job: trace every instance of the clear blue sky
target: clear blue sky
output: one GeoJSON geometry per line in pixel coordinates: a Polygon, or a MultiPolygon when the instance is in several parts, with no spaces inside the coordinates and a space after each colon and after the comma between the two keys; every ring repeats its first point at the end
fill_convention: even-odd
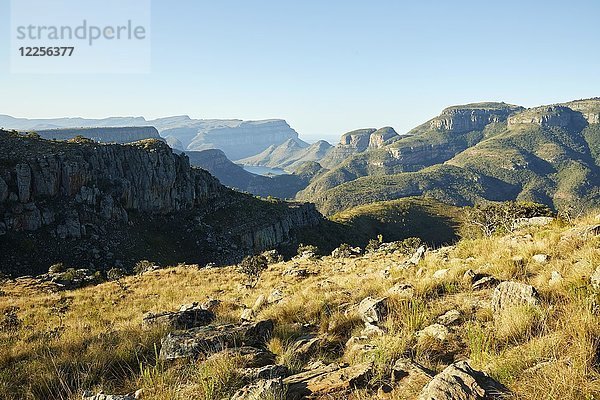
{"type": "Polygon", "coordinates": [[[389,125],[403,132],[438,114],[444,106],[476,101],[495,100],[531,106],[600,95],[599,0],[552,1],[427,1],[277,1],[153,0],[152,5],[152,73],[134,75],[10,75],[8,62],[9,0],[0,0],[0,89],[0,113],[26,117],[36,117],[142,115],[148,118],[185,114],[199,118],[237,118],[246,119],[285,118],[305,139],[334,138],[351,129],[389,125]]]}

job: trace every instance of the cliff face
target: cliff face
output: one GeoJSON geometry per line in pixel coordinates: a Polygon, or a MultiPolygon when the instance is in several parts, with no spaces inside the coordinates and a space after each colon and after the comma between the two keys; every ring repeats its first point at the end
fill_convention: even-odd
{"type": "MultiPolygon", "coordinates": [[[[289,231],[314,222],[319,216],[317,212],[311,217],[297,218],[298,209],[306,206],[279,204],[275,213],[275,206],[229,190],[205,170],[191,168],[187,157],[174,154],[166,144],[157,140],[148,140],[128,145],[104,145],[87,142],[80,143],[54,142],[0,131],[0,248],[23,244],[24,239],[35,245],[31,253],[41,257],[38,263],[89,259],[76,248],[90,246],[96,250],[91,260],[97,267],[111,265],[119,251],[129,253],[131,262],[141,258],[151,258],[152,252],[146,256],[139,248],[144,246],[147,231],[156,230],[156,235],[165,235],[165,248],[183,250],[183,254],[193,254],[201,248],[205,250],[205,256],[216,250],[219,237],[224,245],[237,242],[243,245],[223,257],[233,259],[248,251],[262,250],[259,243],[276,245],[290,238],[289,231]],[[274,229],[272,235],[258,242],[239,239],[280,225],[288,229],[274,229]],[[206,215],[222,213],[232,218],[220,221],[216,227],[205,222],[206,215]],[[245,205],[271,216],[255,219],[251,211],[244,212],[245,205]],[[189,248],[180,249],[185,241],[191,241],[189,248]],[[234,203],[239,211],[227,211],[234,203]],[[245,220],[244,229],[239,228],[241,217],[245,220]],[[108,253],[110,257],[96,257],[99,253],[108,253]],[[63,244],[74,240],[77,246],[63,244]]],[[[0,254],[0,265],[19,262],[28,266],[27,255],[4,249],[0,254]]]]}
{"type": "Polygon", "coordinates": [[[455,106],[444,109],[440,115],[430,121],[430,127],[437,130],[450,131],[456,133],[462,133],[484,129],[487,124],[498,122],[502,122],[506,121],[509,115],[514,112],[523,109],[522,107],[509,105],[502,103],[476,103],[463,106],[455,106]]]}
{"type": "MultiPolygon", "coordinates": [[[[587,123],[583,115],[579,112],[565,106],[555,105],[549,106],[537,107],[512,115],[508,120],[509,126],[512,126],[522,124],[534,124],[543,127],[556,127],[565,128],[576,125],[582,126],[587,123]]],[[[590,115],[590,119],[594,119],[593,115],[590,115]]]]}
{"type": "Polygon", "coordinates": [[[65,128],[59,129],[37,130],[35,132],[45,139],[60,140],[68,140],[80,136],[87,138],[100,143],[129,143],[147,139],[161,139],[157,129],[151,126],[141,126],[137,127],[113,127],[91,128],[65,128]]]}
{"type": "Polygon", "coordinates": [[[188,150],[198,151],[217,148],[223,150],[229,159],[236,160],[251,156],[261,152],[271,145],[278,145],[283,143],[289,139],[294,139],[299,141],[297,133],[283,120],[268,120],[264,121],[240,121],[237,125],[222,127],[206,130],[199,130],[197,135],[188,146],[188,150]]]}

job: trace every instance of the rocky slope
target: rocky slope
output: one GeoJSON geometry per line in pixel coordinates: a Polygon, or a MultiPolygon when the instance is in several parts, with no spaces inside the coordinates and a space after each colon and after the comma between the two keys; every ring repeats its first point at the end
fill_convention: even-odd
{"type": "Polygon", "coordinates": [[[55,284],[30,278],[0,281],[0,300],[3,352],[0,361],[0,398],[9,400],[54,398],[96,400],[282,399],[488,400],[552,398],[566,400],[594,399],[600,396],[599,347],[600,241],[598,220],[593,215],[571,222],[549,219],[542,224],[526,225],[512,232],[486,237],[463,238],[452,246],[430,248],[411,241],[380,243],[365,250],[343,246],[323,258],[306,250],[290,261],[279,261],[272,252],[257,278],[237,266],[201,269],[189,264],[154,270],[91,287],[57,293],[55,284]]]}
{"type": "Polygon", "coordinates": [[[141,258],[154,257],[155,261],[170,262],[194,259],[198,262],[222,262],[290,240],[295,229],[318,223],[320,216],[310,205],[263,201],[227,189],[205,170],[191,168],[187,157],[174,154],[164,142],[151,139],[127,145],[105,145],[86,140],[75,142],[55,142],[0,130],[0,264],[5,271],[17,273],[43,271],[52,263],[61,262],[94,268],[104,268],[116,265],[130,265],[141,258]]]}
{"type": "Polygon", "coordinates": [[[324,213],[333,213],[348,207],[375,201],[423,195],[453,204],[464,205],[487,200],[504,200],[515,199],[541,202],[556,208],[577,200],[587,207],[597,204],[600,199],[597,188],[600,181],[599,125],[595,122],[600,100],[590,99],[570,103],[526,109],[501,103],[482,103],[451,107],[443,111],[441,115],[414,129],[405,137],[379,149],[369,150],[349,158],[336,167],[314,179],[306,189],[299,193],[298,198],[316,202],[324,213]]]}

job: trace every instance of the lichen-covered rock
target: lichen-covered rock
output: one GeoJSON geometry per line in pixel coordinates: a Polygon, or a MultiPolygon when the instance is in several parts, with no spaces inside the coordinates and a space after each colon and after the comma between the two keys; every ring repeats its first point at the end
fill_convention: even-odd
{"type": "Polygon", "coordinates": [[[262,379],[252,383],[238,390],[231,398],[231,400],[253,400],[276,399],[282,399],[286,398],[286,391],[280,378],[273,379],[262,379]]]}
{"type": "Polygon", "coordinates": [[[328,395],[332,396],[336,393],[343,392],[350,389],[355,389],[363,387],[367,384],[372,373],[373,367],[371,363],[365,363],[352,366],[331,364],[313,369],[286,378],[282,381],[286,385],[287,397],[288,400],[296,400],[311,396],[316,397],[328,395]]]}
{"type": "Polygon", "coordinates": [[[272,320],[265,320],[252,323],[213,325],[205,326],[182,331],[173,332],[164,337],[161,342],[160,359],[167,360],[171,360],[181,358],[196,358],[213,354],[227,348],[234,348],[244,346],[262,347],[271,335],[274,326],[272,320]]]}
{"type": "Polygon", "coordinates": [[[516,306],[527,305],[535,306],[539,304],[539,296],[536,290],[533,286],[517,282],[507,281],[499,284],[494,291],[491,300],[491,307],[494,312],[498,312],[505,308],[516,306]]]}
{"type": "Polygon", "coordinates": [[[422,390],[419,396],[418,400],[490,400],[503,398],[509,391],[501,384],[482,372],[472,369],[467,362],[462,361],[450,365],[440,373],[433,378],[422,390]]]}
{"type": "Polygon", "coordinates": [[[591,276],[590,278],[590,282],[592,286],[595,290],[600,290],[600,267],[597,267],[594,272],[591,276]]]}
{"type": "Polygon", "coordinates": [[[377,324],[383,320],[388,313],[387,298],[383,297],[379,298],[367,297],[360,302],[358,306],[358,313],[363,321],[366,323],[377,324]]]}

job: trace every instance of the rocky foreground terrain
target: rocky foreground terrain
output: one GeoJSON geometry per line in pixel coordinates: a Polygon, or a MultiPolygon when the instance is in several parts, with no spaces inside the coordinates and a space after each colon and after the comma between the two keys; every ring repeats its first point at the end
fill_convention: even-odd
{"type": "Polygon", "coordinates": [[[509,234],[461,240],[451,247],[427,248],[415,240],[391,243],[372,242],[367,250],[342,245],[329,256],[319,258],[310,247],[302,247],[294,259],[284,262],[272,251],[250,262],[223,268],[199,268],[195,265],[181,265],[162,269],[145,264],[136,276],[122,277],[91,287],[66,292],[54,283],[31,278],[6,280],[1,284],[0,309],[0,397],[4,399],[82,399],[93,400],[168,399],[467,399],[592,399],[600,397],[600,250],[600,224],[592,215],[572,222],[544,217],[520,221],[509,234]]]}

